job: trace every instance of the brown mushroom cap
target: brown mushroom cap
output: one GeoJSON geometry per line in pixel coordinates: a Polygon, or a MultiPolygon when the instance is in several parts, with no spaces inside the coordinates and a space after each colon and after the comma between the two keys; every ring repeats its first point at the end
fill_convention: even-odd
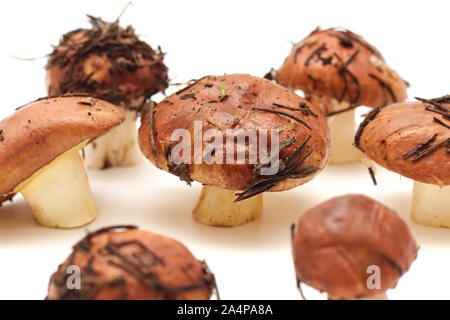
{"type": "Polygon", "coordinates": [[[112,23],[105,22],[99,18],[90,17],[93,29],[79,29],[65,34],[59,44],[50,56],[47,66],[47,83],[49,95],[72,93],[85,93],[121,106],[134,109],[140,109],[147,98],[160,91],[164,90],[168,85],[167,67],[163,63],[164,54],[154,50],[147,44],[139,39],[130,25],[125,30],[119,26],[118,22],[112,23]]]}
{"type": "Polygon", "coordinates": [[[37,171],[65,152],[87,140],[91,140],[103,134],[113,127],[119,125],[125,118],[123,110],[107,102],[84,96],[68,96],[64,97],[51,97],[38,100],[18,109],[14,114],[0,121],[1,140],[0,145],[0,175],[2,183],[0,185],[0,196],[11,192],[23,181],[30,177],[37,171]]]}
{"type": "MultiPolygon", "coordinates": [[[[242,190],[258,180],[254,164],[227,164],[224,158],[223,164],[193,164],[193,160],[186,167],[174,166],[169,156],[172,148],[179,142],[170,141],[174,129],[186,129],[193,135],[194,121],[202,121],[203,133],[209,129],[216,129],[225,134],[226,129],[242,130],[279,129],[280,144],[293,138],[295,142],[282,150],[279,159],[285,159],[295,151],[310,135],[311,137],[296,160],[312,152],[297,168],[303,168],[307,166],[311,169],[304,177],[292,179],[282,179],[273,185],[271,191],[279,191],[289,189],[311,180],[325,166],[330,150],[330,138],[326,120],[315,107],[309,106],[305,101],[290,90],[264,79],[242,74],[220,76],[207,76],[163,100],[155,107],[154,111],[143,115],[139,136],[140,146],[146,157],[160,168],[178,175],[187,181],[191,179],[225,189],[242,190]],[[285,115],[254,109],[260,108],[284,112],[301,120],[304,124],[285,115]],[[290,111],[286,107],[295,109],[290,111]],[[152,132],[154,141],[152,145],[152,132]]],[[[274,182],[280,176],[273,176],[274,182]]],[[[207,145],[203,141],[203,149],[207,145]]],[[[248,143],[245,147],[248,153],[248,143]]],[[[195,152],[191,152],[192,158],[195,152]]]]}
{"type": "Polygon", "coordinates": [[[75,246],[72,254],[63,262],[52,276],[50,281],[47,299],[53,300],[72,299],[97,300],[128,299],[132,300],[181,299],[209,299],[215,286],[214,276],[210,273],[205,263],[195,259],[188,249],[179,242],[168,237],[126,226],[120,226],[101,229],[88,235],[75,246]],[[68,266],[77,266],[81,272],[81,290],[70,290],[67,286],[67,280],[71,273],[67,274],[68,266]],[[119,231],[124,228],[128,230],[119,231]]]}
{"type": "Polygon", "coordinates": [[[297,229],[293,239],[293,248],[294,260],[297,276],[299,280],[321,291],[326,292],[333,296],[345,299],[351,299],[374,295],[394,287],[401,275],[407,271],[417,256],[418,247],[407,226],[401,218],[392,210],[372,199],[362,195],[346,195],[328,200],[309,210],[300,218],[297,229]],[[367,285],[369,274],[366,269],[371,265],[379,266],[381,289],[369,289],[367,285]]]}
{"type": "Polygon", "coordinates": [[[396,72],[389,68],[379,51],[367,42],[360,36],[350,31],[343,29],[332,28],[325,30],[315,30],[307,37],[294,46],[290,54],[285,60],[278,72],[276,78],[279,83],[290,88],[302,90],[306,96],[321,108],[326,115],[342,109],[330,101],[346,102],[355,107],[360,105],[375,107],[407,99],[406,89],[407,85],[396,72]]]}
{"type": "Polygon", "coordinates": [[[440,114],[436,106],[432,106],[436,103],[433,99],[428,102],[412,102],[396,103],[380,109],[375,109],[361,124],[355,139],[355,145],[370,158],[385,168],[420,182],[439,185],[450,185],[450,99],[445,104],[438,103],[443,108],[448,108],[446,112],[442,109],[440,114]]]}

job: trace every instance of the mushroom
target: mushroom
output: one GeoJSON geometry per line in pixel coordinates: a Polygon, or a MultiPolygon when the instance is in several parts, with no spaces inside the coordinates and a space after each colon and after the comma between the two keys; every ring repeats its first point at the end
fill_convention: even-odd
{"type": "Polygon", "coordinates": [[[125,117],[121,109],[103,101],[84,96],[68,96],[64,97],[51,97],[38,100],[18,109],[15,113],[0,122],[0,196],[9,197],[14,194],[20,192],[29,204],[38,223],[47,227],[69,228],[85,225],[96,217],[97,210],[88,181],[79,150],[91,140],[105,133],[122,122],[125,117]]]}
{"type": "Polygon", "coordinates": [[[204,261],[198,261],[184,245],[177,241],[166,236],[138,229],[133,226],[114,226],[100,229],[90,233],[75,245],[71,254],[51,277],[46,299],[51,300],[183,300],[208,300],[214,291],[218,294],[214,276],[209,270],[204,261]]]}
{"type": "Polygon", "coordinates": [[[361,154],[353,145],[353,139],[355,131],[355,108],[359,106],[376,107],[407,99],[407,83],[398,76],[393,70],[389,68],[379,51],[367,42],[360,36],[346,29],[331,28],[326,30],[316,29],[307,37],[294,46],[291,52],[274,76],[277,82],[294,90],[301,90],[307,99],[318,106],[328,118],[328,123],[331,131],[333,148],[330,163],[336,164],[354,162],[360,159],[361,154]]]}
{"type": "Polygon", "coordinates": [[[138,38],[133,28],[129,26],[125,29],[120,27],[117,21],[113,23],[106,22],[99,18],[88,16],[92,25],[92,29],[79,29],[65,34],[60,43],[51,54],[46,67],[47,71],[46,81],[49,95],[72,93],[86,93],[94,97],[107,101],[124,109],[126,119],[122,124],[86,146],[84,150],[85,156],[85,163],[88,168],[99,169],[118,166],[128,166],[136,164],[143,158],[137,143],[137,135],[136,120],[139,113],[147,107],[148,99],[154,94],[165,89],[168,85],[167,67],[163,63],[164,54],[159,49],[155,51],[147,44],[138,38]]]}
{"type": "Polygon", "coordinates": [[[394,104],[372,111],[361,124],[355,138],[355,145],[369,157],[380,165],[403,176],[414,180],[414,188],[411,212],[413,221],[427,226],[442,227],[450,227],[450,95],[441,98],[431,99],[417,98],[418,102],[407,102],[394,104]]]}
{"type": "Polygon", "coordinates": [[[310,181],[325,165],[329,155],[330,143],[329,131],[325,119],[315,107],[309,105],[292,91],[267,80],[243,74],[234,74],[221,76],[205,76],[163,100],[142,117],[142,122],[139,132],[139,141],[142,151],[149,160],[159,168],[178,176],[189,184],[194,180],[202,183],[203,187],[200,197],[193,211],[194,218],[205,224],[219,226],[236,226],[254,220],[262,214],[262,193],[266,191],[281,191],[290,189],[310,181]],[[177,134],[181,131],[186,133],[181,142],[177,134]],[[278,133],[278,139],[271,136],[278,133]],[[180,151],[180,143],[185,147],[180,151]]]}
{"type": "Polygon", "coordinates": [[[417,256],[418,247],[406,224],[394,211],[371,198],[363,195],[347,195],[329,199],[304,213],[298,223],[297,230],[293,225],[293,255],[299,290],[302,282],[328,294],[329,299],[387,299],[386,290],[395,287],[399,279],[408,269],[417,256]]]}

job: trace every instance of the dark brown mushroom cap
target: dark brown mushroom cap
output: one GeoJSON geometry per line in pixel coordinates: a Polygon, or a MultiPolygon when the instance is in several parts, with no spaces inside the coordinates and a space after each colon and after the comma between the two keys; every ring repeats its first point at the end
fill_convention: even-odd
{"type": "Polygon", "coordinates": [[[11,192],[23,181],[30,177],[37,171],[65,152],[85,141],[91,140],[105,133],[125,120],[125,116],[123,110],[107,102],[84,96],[67,96],[46,98],[38,100],[18,109],[14,114],[0,121],[0,180],[0,196],[11,192]]]}
{"type": "Polygon", "coordinates": [[[396,103],[380,109],[375,109],[361,124],[356,137],[355,144],[370,158],[383,167],[420,182],[442,186],[450,184],[450,99],[445,103],[437,103],[439,98],[425,102],[412,102],[396,103]],[[441,110],[433,104],[439,105],[441,110]]]}
{"type": "Polygon", "coordinates": [[[361,105],[375,107],[407,99],[407,85],[393,69],[389,68],[379,51],[367,42],[360,36],[350,31],[343,29],[332,28],[325,30],[315,30],[307,37],[294,46],[290,54],[285,60],[278,72],[276,78],[279,83],[290,88],[302,90],[309,99],[320,107],[326,115],[343,109],[346,105],[336,106],[336,102],[345,102],[354,107],[361,105]]]}
{"type": "Polygon", "coordinates": [[[52,275],[49,286],[47,299],[54,300],[72,299],[93,300],[121,300],[125,299],[136,300],[177,299],[209,299],[215,284],[214,277],[209,271],[205,263],[195,259],[188,249],[179,242],[165,236],[125,226],[105,228],[89,234],[73,247],[73,253],[59,266],[57,271],[52,275]],[[67,267],[76,266],[80,269],[81,290],[70,290],[67,286],[68,277],[73,274],[67,267]],[[128,230],[121,231],[124,228],[128,230]]]}
{"type": "MultiPolygon", "coordinates": [[[[305,100],[298,96],[290,90],[265,79],[242,74],[220,76],[208,76],[203,78],[186,88],[166,98],[154,108],[153,117],[151,111],[143,116],[139,136],[140,146],[146,157],[160,168],[180,176],[185,180],[192,179],[210,185],[233,190],[243,190],[260,178],[273,178],[271,191],[279,191],[292,188],[311,180],[324,166],[329,156],[330,144],[329,130],[325,119],[316,108],[307,104],[305,100]],[[173,165],[170,155],[172,149],[179,141],[171,141],[171,136],[175,129],[187,129],[190,133],[192,146],[194,142],[193,134],[194,121],[202,121],[203,133],[210,129],[216,129],[225,135],[227,129],[248,131],[262,129],[279,129],[280,144],[290,140],[294,142],[280,152],[280,159],[285,159],[290,155],[310,136],[302,152],[296,157],[297,161],[310,152],[309,157],[298,165],[298,168],[310,168],[302,172],[304,176],[299,178],[278,180],[281,170],[276,177],[258,176],[255,172],[255,165],[248,162],[244,164],[227,164],[224,158],[223,164],[193,164],[194,151],[192,151],[191,165],[177,167],[173,165]],[[270,112],[283,112],[300,120],[302,123],[285,115],[270,112]],[[153,131],[154,145],[151,141],[153,131]],[[290,110],[285,108],[295,108],[290,110]]],[[[248,142],[245,147],[247,154],[249,149],[248,142]]],[[[225,148],[232,148],[224,142],[225,148]]],[[[208,144],[203,141],[203,149],[208,144]]]]}
{"type": "Polygon", "coordinates": [[[47,83],[49,95],[72,93],[87,93],[93,96],[127,108],[140,109],[147,98],[160,91],[164,90],[168,85],[167,67],[163,63],[164,54],[154,50],[147,44],[139,39],[130,25],[126,29],[119,27],[118,22],[108,23],[98,18],[90,17],[93,29],[79,29],[65,34],[59,44],[50,56],[47,66],[47,83]]]}
{"type": "Polygon", "coordinates": [[[392,210],[372,199],[362,195],[345,195],[324,202],[306,212],[300,219],[293,240],[293,250],[295,267],[298,279],[322,292],[326,292],[332,296],[347,299],[359,298],[373,295],[394,287],[401,275],[407,271],[412,263],[417,257],[418,247],[407,226],[401,218],[392,210]],[[368,289],[367,280],[371,274],[367,270],[369,266],[378,266],[380,271],[380,289],[368,289]]]}

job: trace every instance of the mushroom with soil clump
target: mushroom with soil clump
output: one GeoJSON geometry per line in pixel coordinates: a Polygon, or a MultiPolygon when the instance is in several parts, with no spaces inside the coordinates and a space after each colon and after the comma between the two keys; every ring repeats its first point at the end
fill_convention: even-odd
{"type": "Polygon", "coordinates": [[[208,300],[215,289],[219,299],[214,276],[209,270],[205,262],[196,260],[187,248],[179,242],[169,237],[138,229],[133,226],[115,226],[101,229],[90,233],[75,245],[71,254],[58,268],[51,278],[48,291],[47,300],[187,300],[208,300]]]}
{"type": "Polygon", "coordinates": [[[147,158],[159,168],[178,176],[189,184],[194,180],[204,184],[199,200],[193,212],[195,219],[208,225],[225,226],[235,226],[254,220],[262,214],[262,193],[266,191],[281,191],[290,189],[310,181],[325,165],[329,155],[330,143],[329,131],[325,119],[315,107],[311,106],[303,99],[290,90],[267,80],[243,74],[233,74],[222,76],[205,76],[163,100],[142,117],[142,122],[139,133],[140,146],[147,158]],[[179,132],[185,133],[180,139],[179,132]]]}
{"type": "Polygon", "coordinates": [[[4,199],[20,191],[31,208],[35,218],[40,225],[48,227],[70,228],[85,225],[96,217],[97,211],[81,157],[80,152],[84,145],[124,121],[125,117],[122,109],[103,101],[84,96],[67,96],[65,97],[51,97],[38,100],[18,109],[15,113],[0,122],[0,196],[4,199]]]}
{"type": "Polygon", "coordinates": [[[138,38],[133,28],[129,26],[125,29],[119,26],[118,21],[111,23],[106,22],[98,18],[88,16],[92,25],[92,29],[78,29],[64,35],[60,43],[51,54],[46,67],[47,71],[47,86],[49,95],[72,93],[86,93],[96,98],[102,99],[121,107],[125,110],[126,120],[119,126],[105,135],[87,145],[84,149],[86,165],[90,168],[99,169],[117,166],[125,166],[137,164],[143,157],[137,144],[137,136],[136,119],[142,109],[147,107],[148,99],[154,94],[165,89],[168,85],[167,67],[163,63],[164,56],[159,49],[155,51],[149,45],[138,38]]]}
{"type": "Polygon", "coordinates": [[[418,247],[407,226],[401,218],[392,210],[378,202],[364,195],[347,195],[329,199],[304,213],[298,223],[297,228],[293,227],[293,255],[299,290],[302,282],[328,294],[329,299],[387,299],[386,290],[395,287],[399,278],[407,271],[412,263],[417,258],[418,247]]]}
{"type": "Polygon", "coordinates": [[[355,131],[355,108],[359,106],[376,107],[407,99],[407,83],[398,76],[386,63],[379,51],[360,36],[348,30],[335,28],[323,30],[316,29],[307,37],[295,45],[283,64],[273,77],[277,82],[294,90],[301,90],[307,99],[318,106],[327,117],[332,136],[333,151],[329,163],[347,163],[360,160],[361,153],[353,146],[353,139],[355,131]]]}
{"type": "Polygon", "coordinates": [[[355,145],[369,157],[380,165],[403,176],[414,180],[414,187],[412,205],[412,219],[416,222],[424,225],[438,227],[450,227],[450,95],[441,98],[431,99],[417,98],[418,102],[409,102],[393,104],[371,112],[361,124],[355,138],[355,145]]]}

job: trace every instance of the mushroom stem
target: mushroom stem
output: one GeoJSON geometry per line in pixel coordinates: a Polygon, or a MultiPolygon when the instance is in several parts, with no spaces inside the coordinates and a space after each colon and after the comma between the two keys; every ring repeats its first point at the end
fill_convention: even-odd
{"type": "Polygon", "coordinates": [[[25,181],[15,189],[15,192],[21,192],[25,199],[32,209],[34,217],[39,224],[46,227],[61,228],[70,228],[82,226],[94,220],[97,214],[97,209],[93,197],[84,166],[79,152],[81,145],[66,152],[38,171],[31,177],[25,181]]]}
{"type": "Polygon", "coordinates": [[[130,110],[125,110],[125,121],[105,134],[96,139],[84,148],[84,161],[87,167],[91,169],[104,169],[109,167],[124,166],[132,166],[140,163],[143,158],[142,154],[139,149],[137,141],[137,132],[136,121],[137,115],[136,111],[130,110]]]}
{"type": "Polygon", "coordinates": [[[355,127],[355,108],[347,111],[328,117],[328,123],[332,137],[332,153],[329,162],[332,164],[342,164],[356,162],[361,158],[362,154],[354,145],[355,127]]]}
{"type": "MultiPolygon", "coordinates": [[[[352,300],[388,300],[388,298],[386,292],[384,291],[385,292],[380,292],[371,296],[367,296],[362,298],[356,298],[352,300]]],[[[328,294],[328,300],[345,300],[347,299],[342,299],[328,294]]]]}
{"type": "Polygon", "coordinates": [[[426,226],[439,227],[450,227],[450,186],[442,186],[442,187],[432,184],[428,184],[415,181],[414,183],[412,205],[412,218],[415,222],[426,226]]]}
{"type": "Polygon", "coordinates": [[[201,223],[214,226],[231,227],[244,224],[256,219],[262,215],[262,194],[259,194],[248,199],[237,202],[233,202],[236,197],[237,190],[229,190],[212,186],[203,185],[199,199],[193,211],[194,218],[201,223]]]}

